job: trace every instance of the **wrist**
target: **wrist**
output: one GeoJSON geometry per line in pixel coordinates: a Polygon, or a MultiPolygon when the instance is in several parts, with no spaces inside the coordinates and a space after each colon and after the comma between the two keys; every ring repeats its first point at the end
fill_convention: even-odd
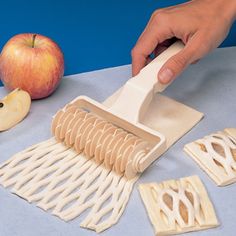
{"type": "Polygon", "coordinates": [[[235,0],[231,0],[233,6],[232,7],[234,12],[233,13],[233,21],[235,21],[236,19],[236,1],[235,0]]]}
{"type": "Polygon", "coordinates": [[[230,23],[232,24],[236,19],[236,0],[226,0],[228,1],[222,0],[192,0],[195,1],[205,2],[208,6],[209,8],[214,9],[216,9],[214,10],[223,17],[230,23]]]}
{"type": "MultiPolygon", "coordinates": [[[[226,0],[228,1],[222,0],[214,0],[214,4],[216,4],[216,8],[217,6],[220,10],[220,14],[222,14],[222,16],[232,24],[235,20],[236,18],[236,0],[226,0]]],[[[213,5],[212,0],[210,0],[212,5],[213,5]]]]}
{"type": "Polygon", "coordinates": [[[228,13],[232,24],[235,21],[236,17],[236,0],[229,0],[225,1],[223,0],[219,0],[217,1],[222,1],[222,5],[223,4],[226,6],[222,9],[225,9],[225,12],[227,15],[228,13]]]}

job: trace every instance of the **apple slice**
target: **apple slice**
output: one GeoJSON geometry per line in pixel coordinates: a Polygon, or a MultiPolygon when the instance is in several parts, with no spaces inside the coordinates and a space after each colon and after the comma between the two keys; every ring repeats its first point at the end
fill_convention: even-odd
{"type": "Polygon", "coordinates": [[[30,109],[31,101],[30,95],[27,92],[17,88],[1,100],[0,101],[0,131],[4,131],[9,129],[16,125],[18,123],[23,120],[28,113],[30,109]]]}

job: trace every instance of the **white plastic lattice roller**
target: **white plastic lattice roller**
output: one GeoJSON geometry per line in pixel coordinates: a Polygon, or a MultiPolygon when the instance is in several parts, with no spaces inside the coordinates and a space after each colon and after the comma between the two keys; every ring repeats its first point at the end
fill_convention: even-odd
{"type": "Polygon", "coordinates": [[[145,113],[153,96],[156,92],[163,91],[167,86],[159,83],[157,79],[157,74],[162,65],[172,56],[179,52],[183,47],[182,43],[179,41],[172,45],[143,69],[138,75],[129,80],[125,85],[120,95],[112,107],[108,108],[101,104],[87,97],[83,96],[78,97],[57,113],[52,124],[52,131],[57,140],[63,141],[68,146],[73,146],[77,152],[84,152],[88,158],[95,157],[96,162],[100,163],[103,162],[107,168],[111,168],[119,174],[124,173],[128,179],[132,178],[138,173],[142,172],[157,158],[166,150],[166,141],[164,136],[160,133],[147,127],[139,122],[145,113]]]}

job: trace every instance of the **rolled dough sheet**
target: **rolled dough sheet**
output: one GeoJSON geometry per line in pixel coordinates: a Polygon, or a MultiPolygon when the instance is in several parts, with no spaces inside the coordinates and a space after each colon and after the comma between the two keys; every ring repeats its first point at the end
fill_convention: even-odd
{"type": "Polygon", "coordinates": [[[195,141],[185,145],[184,150],[213,180],[218,186],[224,186],[236,182],[236,128],[229,128],[218,132],[204,137],[195,141]]]}
{"type": "Polygon", "coordinates": [[[155,235],[167,235],[178,234],[186,232],[206,229],[218,226],[218,223],[213,206],[209,198],[205,188],[198,176],[192,176],[179,179],[180,180],[170,180],[159,183],[148,183],[139,185],[139,189],[142,200],[146,208],[149,217],[155,231],[155,235]]]}
{"type": "MultiPolygon", "coordinates": [[[[165,136],[167,144],[167,149],[175,143],[179,139],[196,125],[203,117],[203,113],[199,112],[194,109],[176,101],[172,99],[157,93],[154,98],[147,110],[145,117],[141,121],[141,123],[161,133],[165,136]]],[[[104,105],[108,107],[112,106],[112,105],[118,97],[120,92],[122,88],[121,88],[104,102],[104,105]]]]}

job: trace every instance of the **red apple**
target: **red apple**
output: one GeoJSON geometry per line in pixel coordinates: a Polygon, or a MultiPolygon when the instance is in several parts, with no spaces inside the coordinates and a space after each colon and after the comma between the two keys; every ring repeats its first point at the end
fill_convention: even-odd
{"type": "Polygon", "coordinates": [[[40,99],[49,96],[57,87],[64,73],[64,60],[62,52],[57,44],[49,38],[38,34],[26,33],[28,34],[20,34],[13,37],[7,42],[2,51],[0,57],[0,78],[7,89],[12,90],[17,88],[21,88],[29,93],[32,99],[40,99]]]}

